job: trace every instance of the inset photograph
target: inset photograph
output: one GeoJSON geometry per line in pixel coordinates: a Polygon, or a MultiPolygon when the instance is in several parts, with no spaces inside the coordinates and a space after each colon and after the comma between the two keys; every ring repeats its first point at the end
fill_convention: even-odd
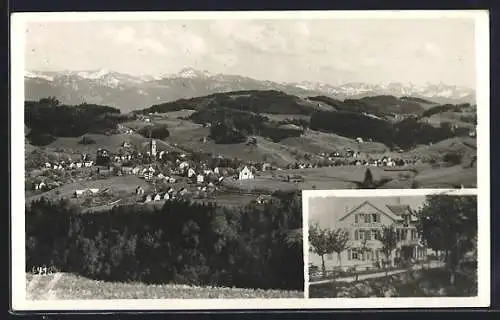
{"type": "Polygon", "coordinates": [[[477,196],[472,194],[449,195],[436,193],[426,195],[398,196],[395,190],[394,196],[316,197],[309,198],[309,298],[316,298],[418,297],[474,297],[478,295],[477,243],[478,235],[477,196]]]}

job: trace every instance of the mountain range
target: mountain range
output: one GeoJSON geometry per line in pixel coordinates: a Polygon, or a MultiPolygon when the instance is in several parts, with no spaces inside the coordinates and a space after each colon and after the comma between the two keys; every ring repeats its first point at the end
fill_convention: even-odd
{"type": "Polygon", "coordinates": [[[325,83],[305,81],[297,83],[281,83],[270,81],[259,80],[239,75],[217,74],[185,67],[179,73],[169,74],[134,76],[104,69],[84,71],[26,71],[24,78],[26,100],[38,100],[45,97],[56,96],[62,103],[72,105],[80,104],[84,102],[105,105],[119,108],[123,112],[128,112],[148,107],[152,105],[188,98],[210,95],[216,93],[247,90],[274,90],[301,97],[320,96],[325,96],[341,100],[348,99],[358,99],[371,96],[382,95],[392,95],[398,97],[409,97],[426,99],[438,104],[475,103],[475,90],[468,88],[440,83],[436,84],[416,85],[396,82],[379,84],[352,83],[336,86],[325,83]]]}

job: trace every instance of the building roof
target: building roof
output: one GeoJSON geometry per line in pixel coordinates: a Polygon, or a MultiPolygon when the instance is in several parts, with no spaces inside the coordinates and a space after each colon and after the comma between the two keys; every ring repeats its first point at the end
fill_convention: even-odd
{"type": "Polygon", "coordinates": [[[387,208],[393,213],[398,216],[400,216],[404,214],[412,214],[412,211],[409,205],[386,205],[387,208]]]}
{"type": "Polygon", "coordinates": [[[390,211],[385,211],[380,209],[368,201],[366,200],[358,206],[351,210],[339,219],[341,221],[343,220],[363,207],[367,205],[371,207],[377,211],[378,212],[387,216],[391,219],[395,221],[400,220],[401,218],[390,211]]]}

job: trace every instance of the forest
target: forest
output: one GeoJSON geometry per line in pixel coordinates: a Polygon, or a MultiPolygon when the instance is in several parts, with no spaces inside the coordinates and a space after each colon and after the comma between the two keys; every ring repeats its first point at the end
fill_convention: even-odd
{"type": "Polygon", "coordinates": [[[83,104],[75,106],[61,105],[57,99],[53,98],[46,98],[39,101],[25,101],[25,125],[30,128],[30,132],[27,137],[33,145],[45,145],[50,143],[56,137],[76,137],[88,133],[105,133],[116,128],[118,123],[126,120],[126,115],[121,115],[118,109],[106,106],[87,104],[83,104]]]}
{"type": "Polygon", "coordinates": [[[60,271],[74,273],[95,279],[111,281],[138,281],[158,284],[169,283],[267,289],[303,290],[303,254],[301,237],[292,236],[302,227],[301,201],[298,193],[275,193],[275,200],[265,204],[252,203],[241,208],[229,208],[210,203],[196,203],[185,200],[168,201],[160,209],[144,206],[116,206],[108,211],[90,214],[85,214],[65,200],[52,201],[42,198],[30,204],[26,209],[26,263],[27,270],[40,265],[52,266],[60,271]]]}
{"type": "Polygon", "coordinates": [[[385,120],[370,117],[360,114],[352,112],[341,112],[319,111],[311,115],[310,125],[311,129],[316,130],[325,131],[347,137],[354,138],[360,137],[366,140],[371,139],[375,141],[383,143],[390,147],[399,147],[405,149],[409,149],[420,144],[427,144],[436,142],[457,136],[468,136],[469,130],[465,128],[454,128],[448,123],[444,123],[438,128],[424,122],[419,121],[415,118],[408,118],[393,124],[385,120]]]}

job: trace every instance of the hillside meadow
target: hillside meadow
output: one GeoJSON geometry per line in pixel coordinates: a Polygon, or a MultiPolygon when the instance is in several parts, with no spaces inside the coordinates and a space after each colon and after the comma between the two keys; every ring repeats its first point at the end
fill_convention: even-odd
{"type": "Polygon", "coordinates": [[[26,276],[27,297],[31,300],[84,300],[89,299],[93,300],[108,299],[247,299],[258,298],[263,299],[286,298],[304,298],[304,291],[280,290],[246,289],[225,287],[195,286],[168,284],[155,284],[112,282],[99,281],[68,273],[60,273],[49,275],[33,275],[29,273],[26,276]]]}

